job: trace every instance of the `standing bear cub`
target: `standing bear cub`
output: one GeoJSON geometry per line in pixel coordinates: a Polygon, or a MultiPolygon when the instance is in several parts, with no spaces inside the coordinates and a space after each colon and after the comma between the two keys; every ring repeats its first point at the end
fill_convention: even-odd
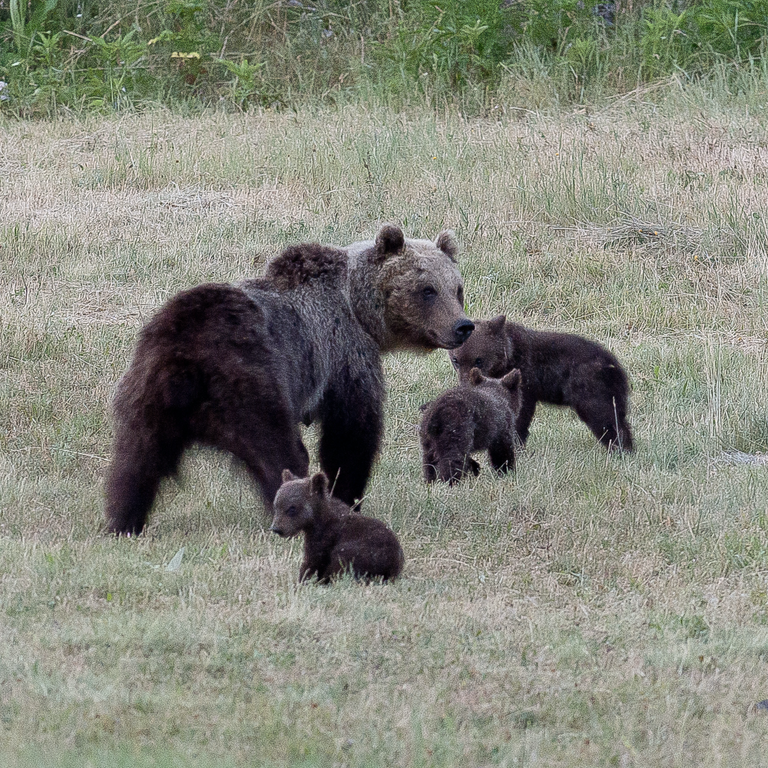
{"type": "Polygon", "coordinates": [[[321,472],[307,479],[299,479],[287,469],[282,474],[283,484],[277,492],[274,502],[274,518],[270,530],[285,538],[305,533],[304,560],[300,570],[300,580],[307,580],[316,576],[319,582],[326,583],[350,570],[356,578],[370,579],[380,577],[385,581],[396,578],[401,572],[404,561],[403,551],[395,534],[381,521],[351,511],[348,505],[330,496],[327,476],[321,472]]]}
{"type": "Polygon", "coordinates": [[[384,390],[381,353],[401,349],[427,350],[456,348],[467,339],[474,327],[463,311],[463,283],[455,262],[458,248],[451,231],[441,232],[435,241],[406,239],[399,227],[384,224],[375,239],[340,249],[311,243],[290,247],[268,265],[265,276],[237,285],[205,284],[172,297],[142,330],[132,362],[117,388],[113,406],[115,430],[113,455],[106,483],[107,530],[117,534],[136,534],[143,529],[162,479],[175,473],[185,448],[198,443],[230,452],[244,463],[260,489],[268,511],[280,484],[284,467],[304,477],[310,461],[298,425],[320,421],[319,460],[326,475],[334,479],[334,495],[351,506],[363,495],[382,434],[384,390]]]}
{"type": "Polygon", "coordinates": [[[425,406],[420,429],[424,478],[427,484],[439,479],[452,485],[468,473],[479,474],[479,465],[470,455],[473,451],[488,450],[491,463],[497,472],[504,473],[515,468],[515,419],[521,405],[521,374],[519,370],[513,370],[500,379],[485,378],[478,368],[472,368],[466,383],[445,392],[435,400],[425,406]]]}
{"type": "Polygon", "coordinates": [[[521,370],[523,381],[521,409],[516,422],[517,433],[522,444],[527,440],[530,424],[539,401],[556,405],[570,406],[604,446],[609,449],[633,450],[632,434],[627,420],[629,387],[626,373],[616,357],[601,345],[577,335],[562,333],[535,331],[507,321],[503,314],[491,320],[475,322],[475,329],[470,339],[449,355],[461,381],[467,381],[473,368],[479,368],[485,375],[499,377],[514,368],[521,370]]]}

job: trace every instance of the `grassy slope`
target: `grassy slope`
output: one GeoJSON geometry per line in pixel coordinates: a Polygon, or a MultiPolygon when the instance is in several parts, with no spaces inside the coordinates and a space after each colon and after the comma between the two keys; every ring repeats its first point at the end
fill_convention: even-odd
{"type": "Polygon", "coordinates": [[[528,765],[768,765],[762,748],[768,721],[749,706],[768,696],[767,474],[762,464],[734,463],[727,452],[768,452],[766,321],[768,134],[764,119],[675,95],[658,106],[626,100],[595,114],[520,115],[494,121],[358,110],[181,119],[163,113],[79,123],[7,124],[0,133],[0,424],[0,755],[5,765],[217,765],[528,765]],[[387,520],[401,536],[408,560],[404,579],[389,587],[295,585],[301,546],[270,537],[253,491],[226,458],[203,453],[188,457],[181,484],[167,483],[145,538],[118,542],[100,536],[102,479],[110,451],[109,394],[129,358],[137,331],[152,311],[177,290],[205,280],[235,280],[257,272],[282,245],[308,238],[341,244],[371,235],[382,220],[400,221],[413,236],[430,236],[451,225],[463,242],[469,314],[485,317],[501,312],[533,326],[580,332],[605,342],[625,361],[632,378],[636,457],[608,457],[568,412],[541,408],[516,478],[495,479],[488,472],[456,489],[422,485],[417,435],[418,405],[453,383],[447,355],[388,357],[388,424],[384,449],[370,486],[366,511],[387,520]],[[165,567],[182,546],[185,554],[177,571],[165,567]]]}

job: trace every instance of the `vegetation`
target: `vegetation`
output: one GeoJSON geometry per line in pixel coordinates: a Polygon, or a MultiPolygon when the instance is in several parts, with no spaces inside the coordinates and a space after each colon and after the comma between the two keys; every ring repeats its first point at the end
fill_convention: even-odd
{"type": "Polygon", "coordinates": [[[0,609],[0,764],[13,768],[106,765],[128,768],[278,766],[691,766],[767,765],[768,700],[768,473],[768,328],[768,129],[767,0],[595,3],[578,1],[268,0],[0,0],[0,609]],[[541,407],[515,477],[496,478],[488,470],[454,488],[422,483],[417,429],[419,406],[455,382],[447,354],[387,357],[387,435],[364,508],[397,531],[406,555],[405,575],[393,585],[296,584],[302,544],[271,536],[254,489],[230,459],[201,450],[186,457],[179,483],[166,483],[145,536],[119,541],[102,536],[102,481],[110,452],[109,400],[144,322],[174,292],[204,281],[235,281],[258,273],[284,245],[307,239],[342,244],[372,235],[388,219],[423,238],[453,226],[465,248],[461,263],[471,317],[505,314],[530,326],[582,333],[609,345],[631,373],[635,456],[608,456],[571,413],[541,407]]]}
{"type": "Polygon", "coordinates": [[[395,0],[248,2],[225,0],[8,0],[0,5],[0,71],[2,110],[17,115],[51,115],[62,111],[108,111],[152,105],[223,106],[229,109],[296,106],[306,102],[355,102],[375,96],[395,106],[425,102],[441,106],[458,102],[466,112],[481,113],[491,108],[505,83],[525,90],[531,79],[545,77],[552,82],[550,103],[592,102],[674,74],[685,80],[705,76],[717,65],[735,70],[759,66],[768,32],[768,0],[661,0],[598,4],[573,0],[444,0],[395,0]]]}
{"type": "Polygon", "coordinates": [[[14,768],[93,765],[138,766],[689,766],[764,765],[768,718],[755,704],[768,698],[768,529],[766,308],[768,301],[766,81],[756,71],[729,95],[724,81],[633,94],[596,111],[499,109],[491,118],[351,106],[230,114],[211,111],[192,120],[166,111],[55,121],[6,121],[0,134],[0,373],[0,735],[0,764],[14,768]],[[427,237],[453,225],[462,241],[469,314],[485,318],[501,312],[536,327],[581,332],[609,345],[631,373],[636,456],[607,456],[575,416],[542,407],[515,476],[498,480],[487,469],[458,487],[425,487],[419,474],[418,407],[455,381],[447,354],[389,356],[386,441],[364,507],[399,533],[407,558],[403,579],[389,586],[296,584],[302,546],[270,536],[257,496],[227,458],[200,452],[187,457],[180,484],[167,483],[145,537],[116,541],[103,536],[101,486],[110,450],[109,399],[145,320],[172,293],[205,280],[230,281],[260,273],[266,260],[285,244],[307,239],[344,244],[371,235],[382,220],[400,221],[411,235],[427,237]]]}

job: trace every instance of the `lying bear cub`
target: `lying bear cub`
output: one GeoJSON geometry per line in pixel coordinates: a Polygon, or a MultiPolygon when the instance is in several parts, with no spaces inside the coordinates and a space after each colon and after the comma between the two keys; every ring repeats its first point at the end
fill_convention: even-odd
{"type": "Polygon", "coordinates": [[[293,537],[304,531],[304,561],[300,570],[300,580],[308,580],[315,576],[322,583],[327,583],[333,578],[349,571],[357,578],[370,579],[380,577],[385,581],[396,578],[401,572],[404,562],[404,554],[396,536],[383,522],[352,511],[347,504],[330,495],[327,475],[320,471],[308,479],[299,479],[287,469],[282,474],[283,483],[274,498],[274,518],[270,530],[283,537],[293,537]]]}
{"type": "Polygon", "coordinates": [[[506,321],[504,314],[487,321],[475,321],[475,329],[464,345],[449,353],[461,381],[467,381],[473,368],[478,368],[487,376],[499,377],[513,369],[520,369],[523,378],[522,403],[516,422],[517,433],[523,446],[528,436],[529,428],[538,402],[571,407],[597,438],[608,450],[633,451],[632,434],[627,420],[629,385],[625,370],[613,354],[597,343],[573,334],[537,331],[506,321]]]}
{"type": "Polygon", "coordinates": [[[497,472],[504,473],[515,468],[515,419],[521,405],[521,374],[519,370],[513,370],[500,379],[486,378],[477,367],[469,372],[468,381],[443,393],[440,397],[423,407],[424,413],[420,428],[424,478],[427,484],[439,479],[452,485],[470,472],[476,476],[479,472],[479,465],[470,455],[473,451],[488,450],[491,463],[497,472]]]}

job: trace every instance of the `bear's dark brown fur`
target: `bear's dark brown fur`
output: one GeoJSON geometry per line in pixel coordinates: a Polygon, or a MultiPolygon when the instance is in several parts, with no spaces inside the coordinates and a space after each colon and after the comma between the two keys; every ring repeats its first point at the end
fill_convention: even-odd
{"type": "Polygon", "coordinates": [[[115,439],[106,486],[107,530],[121,535],[141,532],[162,479],[174,473],[185,449],[195,442],[229,451],[243,461],[260,488],[268,510],[281,481],[283,467],[305,476],[310,462],[297,424],[320,420],[319,460],[325,473],[334,479],[334,494],[350,505],[362,497],[382,435],[384,391],[380,352],[408,348],[425,351],[456,348],[474,328],[463,312],[463,284],[454,260],[457,247],[451,232],[442,232],[435,242],[405,239],[398,226],[384,225],[374,240],[339,249],[310,243],[289,248],[268,265],[265,276],[236,285],[205,284],[174,296],[142,330],[130,367],[118,385],[114,401],[115,439]]]}
{"type": "Polygon", "coordinates": [[[300,581],[316,577],[322,584],[350,570],[356,578],[372,579],[378,577],[385,581],[396,578],[401,572],[404,562],[403,551],[395,534],[383,522],[352,511],[349,506],[329,494],[327,476],[321,472],[306,479],[299,479],[287,469],[282,474],[283,483],[275,497],[273,522],[270,530],[285,538],[304,533],[304,560],[300,570],[300,581]]]}
{"type": "Polygon", "coordinates": [[[470,339],[449,355],[461,381],[465,381],[474,367],[479,368],[485,375],[499,377],[514,368],[521,370],[523,380],[522,405],[515,425],[521,442],[525,444],[537,403],[542,402],[571,407],[604,446],[610,450],[618,448],[633,451],[632,432],[627,422],[629,385],[625,370],[613,354],[597,343],[573,334],[537,331],[507,321],[505,316],[501,315],[491,320],[476,322],[476,327],[470,339]]]}
{"type": "Polygon", "coordinates": [[[515,469],[515,419],[521,403],[521,371],[513,370],[500,379],[487,378],[475,367],[470,373],[467,382],[447,391],[425,407],[420,428],[424,479],[428,484],[437,479],[453,484],[470,472],[476,476],[479,472],[479,465],[470,455],[473,451],[488,450],[491,463],[498,473],[503,473],[515,469]]]}

